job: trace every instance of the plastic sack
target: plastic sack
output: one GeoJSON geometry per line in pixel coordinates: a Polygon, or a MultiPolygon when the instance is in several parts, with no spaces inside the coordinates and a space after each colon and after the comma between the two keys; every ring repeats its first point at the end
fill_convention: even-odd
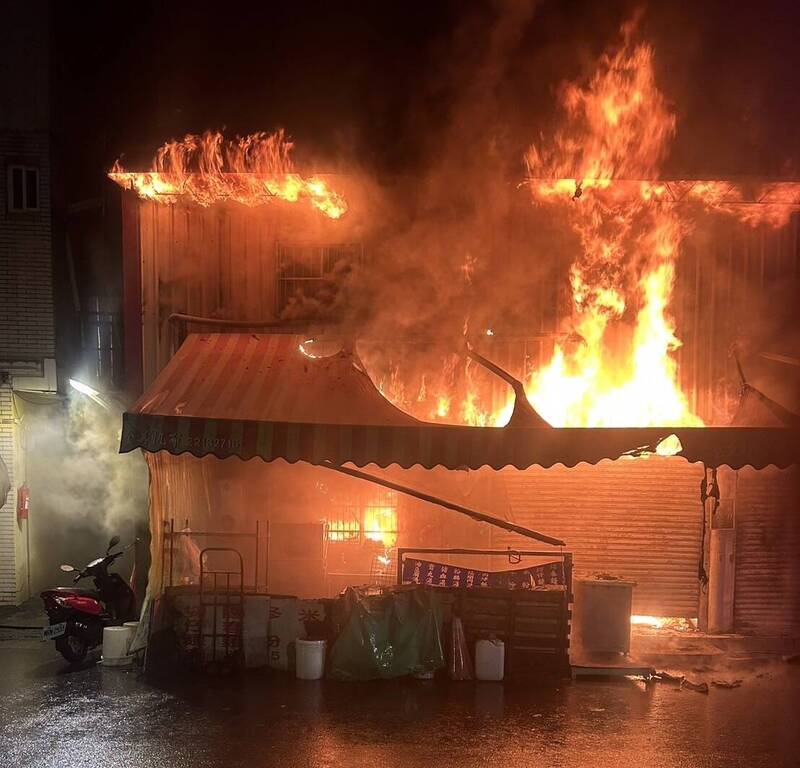
{"type": "Polygon", "coordinates": [[[461,619],[457,617],[453,617],[451,624],[451,641],[449,671],[450,680],[473,680],[472,663],[466,638],[465,636],[461,619]]]}
{"type": "Polygon", "coordinates": [[[344,625],[330,652],[330,676],[340,680],[362,680],[385,679],[431,671],[445,666],[441,640],[442,617],[439,597],[427,589],[400,587],[375,595],[369,595],[357,588],[349,588],[344,596],[346,615],[344,625]]]}

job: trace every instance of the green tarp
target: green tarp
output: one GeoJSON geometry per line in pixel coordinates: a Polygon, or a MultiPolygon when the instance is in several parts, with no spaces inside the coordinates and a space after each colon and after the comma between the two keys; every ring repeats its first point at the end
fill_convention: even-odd
{"type": "Polygon", "coordinates": [[[343,628],[330,653],[330,676],[341,681],[384,679],[432,671],[444,666],[444,657],[441,640],[442,614],[439,597],[431,591],[420,588],[398,587],[374,596],[356,588],[349,588],[345,596],[347,615],[343,628]]]}

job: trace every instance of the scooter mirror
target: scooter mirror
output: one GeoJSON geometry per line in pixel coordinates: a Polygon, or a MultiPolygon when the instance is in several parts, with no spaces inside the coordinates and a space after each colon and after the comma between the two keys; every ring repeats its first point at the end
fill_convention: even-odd
{"type": "Polygon", "coordinates": [[[60,566],[60,570],[64,572],[70,573],[75,571],[75,568],[71,565],[67,564],[63,564],[60,566]]]}
{"type": "Polygon", "coordinates": [[[120,538],[118,535],[114,535],[109,542],[108,551],[120,543],[120,538]]]}

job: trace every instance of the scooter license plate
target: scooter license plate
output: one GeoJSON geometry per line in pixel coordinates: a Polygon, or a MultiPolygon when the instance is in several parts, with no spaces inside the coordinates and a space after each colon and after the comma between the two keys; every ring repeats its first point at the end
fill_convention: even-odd
{"type": "Polygon", "coordinates": [[[42,631],[42,640],[45,641],[54,639],[65,634],[67,625],[66,621],[45,627],[42,631]]]}

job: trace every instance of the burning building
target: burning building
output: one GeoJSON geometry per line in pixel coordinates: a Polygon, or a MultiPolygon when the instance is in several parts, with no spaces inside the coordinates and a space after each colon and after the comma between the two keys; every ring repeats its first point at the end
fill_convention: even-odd
{"type": "Polygon", "coordinates": [[[397,546],[520,549],[521,541],[509,525],[489,529],[379,486],[339,477],[330,467],[368,466],[375,476],[435,490],[438,497],[565,540],[579,571],[610,573],[635,580],[634,613],[698,619],[714,628],[780,635],[800,633],[797,502],[797,404],[788,385],[795,349],[774,347],[798,294],[798,183],[784,181],[667,179],[660,173],[677,122],[655,79],[652,50],[627,26],[618,45],[599,59],[592,75],[562,88],[560,127],[532,142],[513,180],[487,169],[485,186],[476,189],[457,176],[391,180],[307,173],[293,166],[290,142],[282,132],[227,139],[213,132],[164,144],[147,172],[113,168],[110,177],[125,189],[123,211],[128,389],[140,398],[125,418],[122,450],[146,449],[151,473],[152,587],[157,590],[174,564],[173,533],[212,530],[219,540],[254,534],[245,565],[268,589],[312,596],[387,577],[397,546]]]}

